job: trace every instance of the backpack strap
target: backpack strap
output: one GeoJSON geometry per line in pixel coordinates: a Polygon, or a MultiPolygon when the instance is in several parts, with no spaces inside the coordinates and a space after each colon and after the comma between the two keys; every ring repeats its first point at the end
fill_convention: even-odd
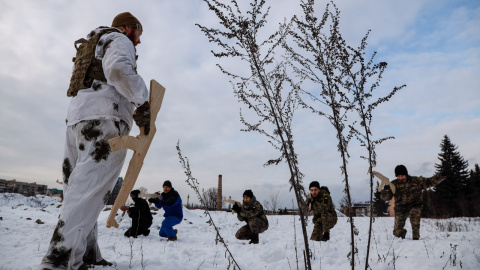
{"type": "Polygon", "coordinates": [[[78,49],[77,44],[81,44],[80,45],[84,43],[85,43],[89,42],[84,38],[81,38],[74,42],[74,46],[77,51],[78,51],[79,47],[78,49]]]}

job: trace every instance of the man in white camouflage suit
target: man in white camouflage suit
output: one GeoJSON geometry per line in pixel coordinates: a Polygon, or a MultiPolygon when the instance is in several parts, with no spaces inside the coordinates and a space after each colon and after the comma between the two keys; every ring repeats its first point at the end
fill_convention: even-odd
{"type": "Polygon", "coordinates": [[[107,30],[96,43],[95,58],[99,64],[96,70],[98,77],[93,77],[91,87],[78,91],[72,98],[68,109],[66,139],[63,167],[64,199],[61,213],[47,252],[41,263],[41,269],[86,269],[94,265],[113,265],[102,258],[97,241],[97,220],[99,215],[109,198],[122,168],[127,150],[112,152],[108,143],[109,139],[122,135],[128,135],[134,120],[138,126],[145,126],[148,134],[150,111],[148,101],[148,90],[143,79],[136,71],[136,53],[135,46],[139,44],[143,28],[139,21],[131,14],[127,12],[118,15],[113,20],[112,27],[100,27],[91,31],[87,38],[88,40],[101,31],[107,30]]]}

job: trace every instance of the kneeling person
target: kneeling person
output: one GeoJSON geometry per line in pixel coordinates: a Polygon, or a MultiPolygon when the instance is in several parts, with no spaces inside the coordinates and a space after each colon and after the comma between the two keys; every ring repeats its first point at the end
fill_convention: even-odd
{"type": "Polygon", "coordinates": [[[151,198],[147,201],[154,203],[156,207],[160,209],[163,207],[165,212],[164,216],[165,218],[162,223],[159,233],[160,236],[168,238],[167,241],[177,241],[177,230],[172,228],[181,222],[183,218],[182,200],[179,194],[172,186],[171,182],[168,180],[166,180],[163,185],[163,189],[162,198],[151,198]]]}
{"type": "Polygon", "coordinates": [[[122,206],[120,209],[127,212],[129,216],[132,220],[132,226],[123,234],[127,237],[132,237],[136,238],[139,235],[143,235],[148,236],[150,232],[149,228],[152,224],[153,218],[150,209],[146,200],[139,197],[140,191],[138,190],[133,190],[130,194],[130,196],[136,205],[132,207],[126,206],[122,206]]]}
{"type": "Polygon", "coordinates": [[[253,244],[259,244],[259,234],[267,230],[269,225],[266,215],[264,213],[262,205],[257,201],[251,190],[246,190],[243,194],[243,209],[236,204],[234,204],[232,208],[237,214],[238,220],[247,222],[247,224],[239,229],[235,235],[237,239],[244,240],[252,240],[248,243],[253,244]]]}
{"type": "Polygon", "coordinates": [[[330,238],[330,229],[333,228],[337,221],[337,215],[335,210],[333,204],[328,188],[324,186],[320,187],[319,181],[312,181],[309,186],[310,193],[307,197],[306,203],[308,207],[308,210],[312,210],[314,215],[313,218],[314,228],[310,240],[317,241],[328,241],[330,238]]]}

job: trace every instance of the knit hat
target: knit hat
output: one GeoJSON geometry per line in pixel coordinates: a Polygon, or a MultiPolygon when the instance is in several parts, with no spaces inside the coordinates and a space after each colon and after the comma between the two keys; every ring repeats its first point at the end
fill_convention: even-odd
{"type": "Polygon", "coordinates": [[[253,194],[252,190],[245,190],[245,193],[244,191],[243,196],[246,196],[250,198],[253,198],[253,194]]]}
{"type": "Polygon", "coordinates": [[[395,176],[402,175],[406,175],[407,177],[408,173],[407,168],[403,165],[399,165],[395,167],[395,176]]]}
{"type": "Polygon", "coordinates": [[[130,194],[131,195],[136,196],[134,197],[138,197],[140,193],[140,191],[138,190],[132,190],[130,194]]]}
{"type": "Polygon", "coordinates": [[[163,184],[163,186],[166,186],[172,188],[172,185],[170,181],[168,180],[166,180],[163,184]]]}
{"type": "Polygon", "coordinates": [[[318,181],[312,181],[309,186],[309,189],[313,187],[318,187],[316,188],[320,189],[320,185],[318,181]]]}
{"type": "Polygon", "coordinates": [[[114,19],[112,23],[112,27],[125,26],[135,26],[138,30],[143,31],[143,28],[141,24],[137,18],[130,13],[129,12],[125,12],[117,15],[114,19]]]}

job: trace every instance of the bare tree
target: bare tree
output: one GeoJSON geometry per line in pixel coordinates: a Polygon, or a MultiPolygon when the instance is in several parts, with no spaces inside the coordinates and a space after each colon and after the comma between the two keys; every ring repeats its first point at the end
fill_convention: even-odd
{"type": "Polygon", "coordinates": [[[217,191],[218,189],[214,187],[212,187],[204,191],[202,188],[202,196],[205,202],[205,204],[208,210],[214,210],[216,209],[217,197],[217,191]]]}
{"type": "Polygon", "coordinates": [[[269,210],[271,210],[270,203],[268,200],[264,200],[263,203],[264,209],[269,210]]]}
{"type": "MultiPolygon", "coordinates": [[[[369,30],[362,40],[360,46],[356,48],[348,46],[349,54],[352,56],[347,60],[346,58],[342,63],[347,73],[345,87],[354,97],[353,101],[354,109],[358,114],[360,121],[359,127],[353,125],[349,125],[355,137],[366,150],[369,155],[360,157],[368,161],[370,178],[370,214],[373,213],[373,169],[376,165],[376,146],[389,139],[393,139],[395,137],[387,137],[374,140],[372,136],[371,124],[373,117],[373,110],[380,104],[387,101],[398,91],[406,86],[395,87],[386,95],[370,103],[375,89],[379,88],[383,73],[387,66],[387,62],[374,63],[375,51],[367,62],[364,57],[367,44],[367,39],[370,31],[369,30]]],[[[369,269],[369,254],[371,243],[371,239],[373,219],[373,215],[371,214],[369,224],[369,232],[365,265],[365,270],[369,269]]]]}
{"type": "Polygon", "coordinates": [[[142,186],[137,189],[139,190],[141,195],[146,194],[148,193],[148,189],[145,187],[142,186]]]}
{"type": "Polygon", "coordinates": [[[210,9],[219,18],[222,29],[209,28],[197,24],[210,41],[216,43],[220,48],[220,52],[212,52],[217,58],[227,57],[238,58],[249,65],[249,72],[244,76],[227,71],[222,66],[218,65],[223,73],[233,78],[234,93],[240,101],[256,114],[257,120],[252,123],[246,120],[243,114],[240,110],[240,121],[247,127],[243,131],[249,132],[253,131],[262,134],[267,137],[270,144],[280,152],[280,157],[267,161],[265,165],[276,165],[283,161],[287,163],[290,172],[289,181],[294,192],[299,209],[300,218],[302,226],[306,256],[306,269],[311,269],[310,252],[306,228],[306,217],[304,213],[304,198],[306,194],[302,182],[302,175],[298,167],[297,155],[294,150],[293,137],[291,126],[294,112],[298,104],[292,90],[296,87],[287,75],[284,62],[274,57],[288,32],[288,25],[282,25],[277,32],[272,34],[264,41],[256,40],[260,35],[259,31],[265,26],[269,8],[264,9],[265,0],[252,0],[249,4],[250,9],[244,14],[236,0],[230,0],[231,6],[222,3],[216,0],[204,0],[210,9]]]}
{"type": "Polygon", "coordinates": [[[271,205],[272,211],[276,212],[278,210],[277,208],[279,205],[278,197],[280,192],[280,190],[276,189],[275,190],[271,190],[269,191],[267,197],[268,195],[268,200],[270,207],[271,205]]]}
{"type": "MultiPolygon", "coordinates": [[[[349,176],[347,167],[349,156],[348,145],[353,135],[346,131],[347,114],[353,109],[347,89],[344,88],[348,67],[342,65],[342,61],[350,57],[346,44],[342,38],[339,29],[339,11],[332,2],[333,13],[330,9],[330,3],[326,7],[322,17],[318,19],[315,14],[314,6],[315,0],[304,0],[300,4],[304,14],[303,18],[294,17],[294,27],[289,32],[293,40],[292,44],[284,44],[287,51],[287,56],[291,61],[291,66],[302,81],[311,82],[317,87],[313,89],[298,88],[297,97],[302,107],[310,109],[314,113],[326,118],[336,130],[336,137],[338,141],[337,149],[340,154],[342,164],[340,168],[344,177],[343,181],[345,185],[344,191],[347,199],[347,209],[351,209],[352,202],[350,194],[349,176]]],[[[357,251],[355,244],[355,236],[358,232],[354,225],[353,214],[350,210],[349,215],[351,242],[351,250],[348,255],[352,269],[356,266],[354,258],[357,251]]]]}
{"type": "Polygon", "coordinates": [[[348,199],[346,195],[344,195],[339,202],[340,206],[340,209],[339,210],[343,212],[344,208],[348,206],[348,199]]]}
{"type": "MultiPolygon", "coordinates": [[[[302,20],[294,18],[296,28],[290,31],[298,51],[287,45],[288,57],[293,60],[292,66],[302,80],[310,81],[320,86],[318,91],[308,91],[300,89],[297,96],[303,107],[311,109],[314,113],[327,118],[337,131],[338,149],[342,158],[341,172],[344,176],[345,190],[345,195],[340,204],[349,216],[351,232],[351,250],[349,256],[353,270],[355,266],[354,256],[357,252],[354,239],[357,231],[353,222],[352,201],[350,191],[347,166],[349,157],[348,145],[353,135],[368,150],[368,157],[360,157],[369,161],[369,168],[373,168],[376,164],[375,146],[392,137],[383,138],[373,141],[370,127],[372,119],[372,112],[379,104],[387,101],[399,90],[405,86],[396,87],[385,96],[380,98],[373,102],[369,102],[373,95],[373,91],[377,88],[387,65],[385,62],[374,63],[375,52],[367,62],[364,57],[369,32],[364,36],[358,48],[347,45],[339,30],[340,18],[340,12],[333,2],[327,5],[321,19],[316,18],[314,8],[315,0],[305,0],[300,3],[305,16],[302,20]],[[355,126],[356,122],[349,124],[350,130],[346,132],[347,116],[352,110],[357,112],[360,123],[360,127],[355,126]],[[303,96],[317,103],[315,107],[307,103],[303,96]]],[[[371,217],[365,269],[369,269],[368,262],[373,217],[371,217]]],[[[373,174],[370,172],[370,209],[372,213],[373,181],[373,174]]]]}

